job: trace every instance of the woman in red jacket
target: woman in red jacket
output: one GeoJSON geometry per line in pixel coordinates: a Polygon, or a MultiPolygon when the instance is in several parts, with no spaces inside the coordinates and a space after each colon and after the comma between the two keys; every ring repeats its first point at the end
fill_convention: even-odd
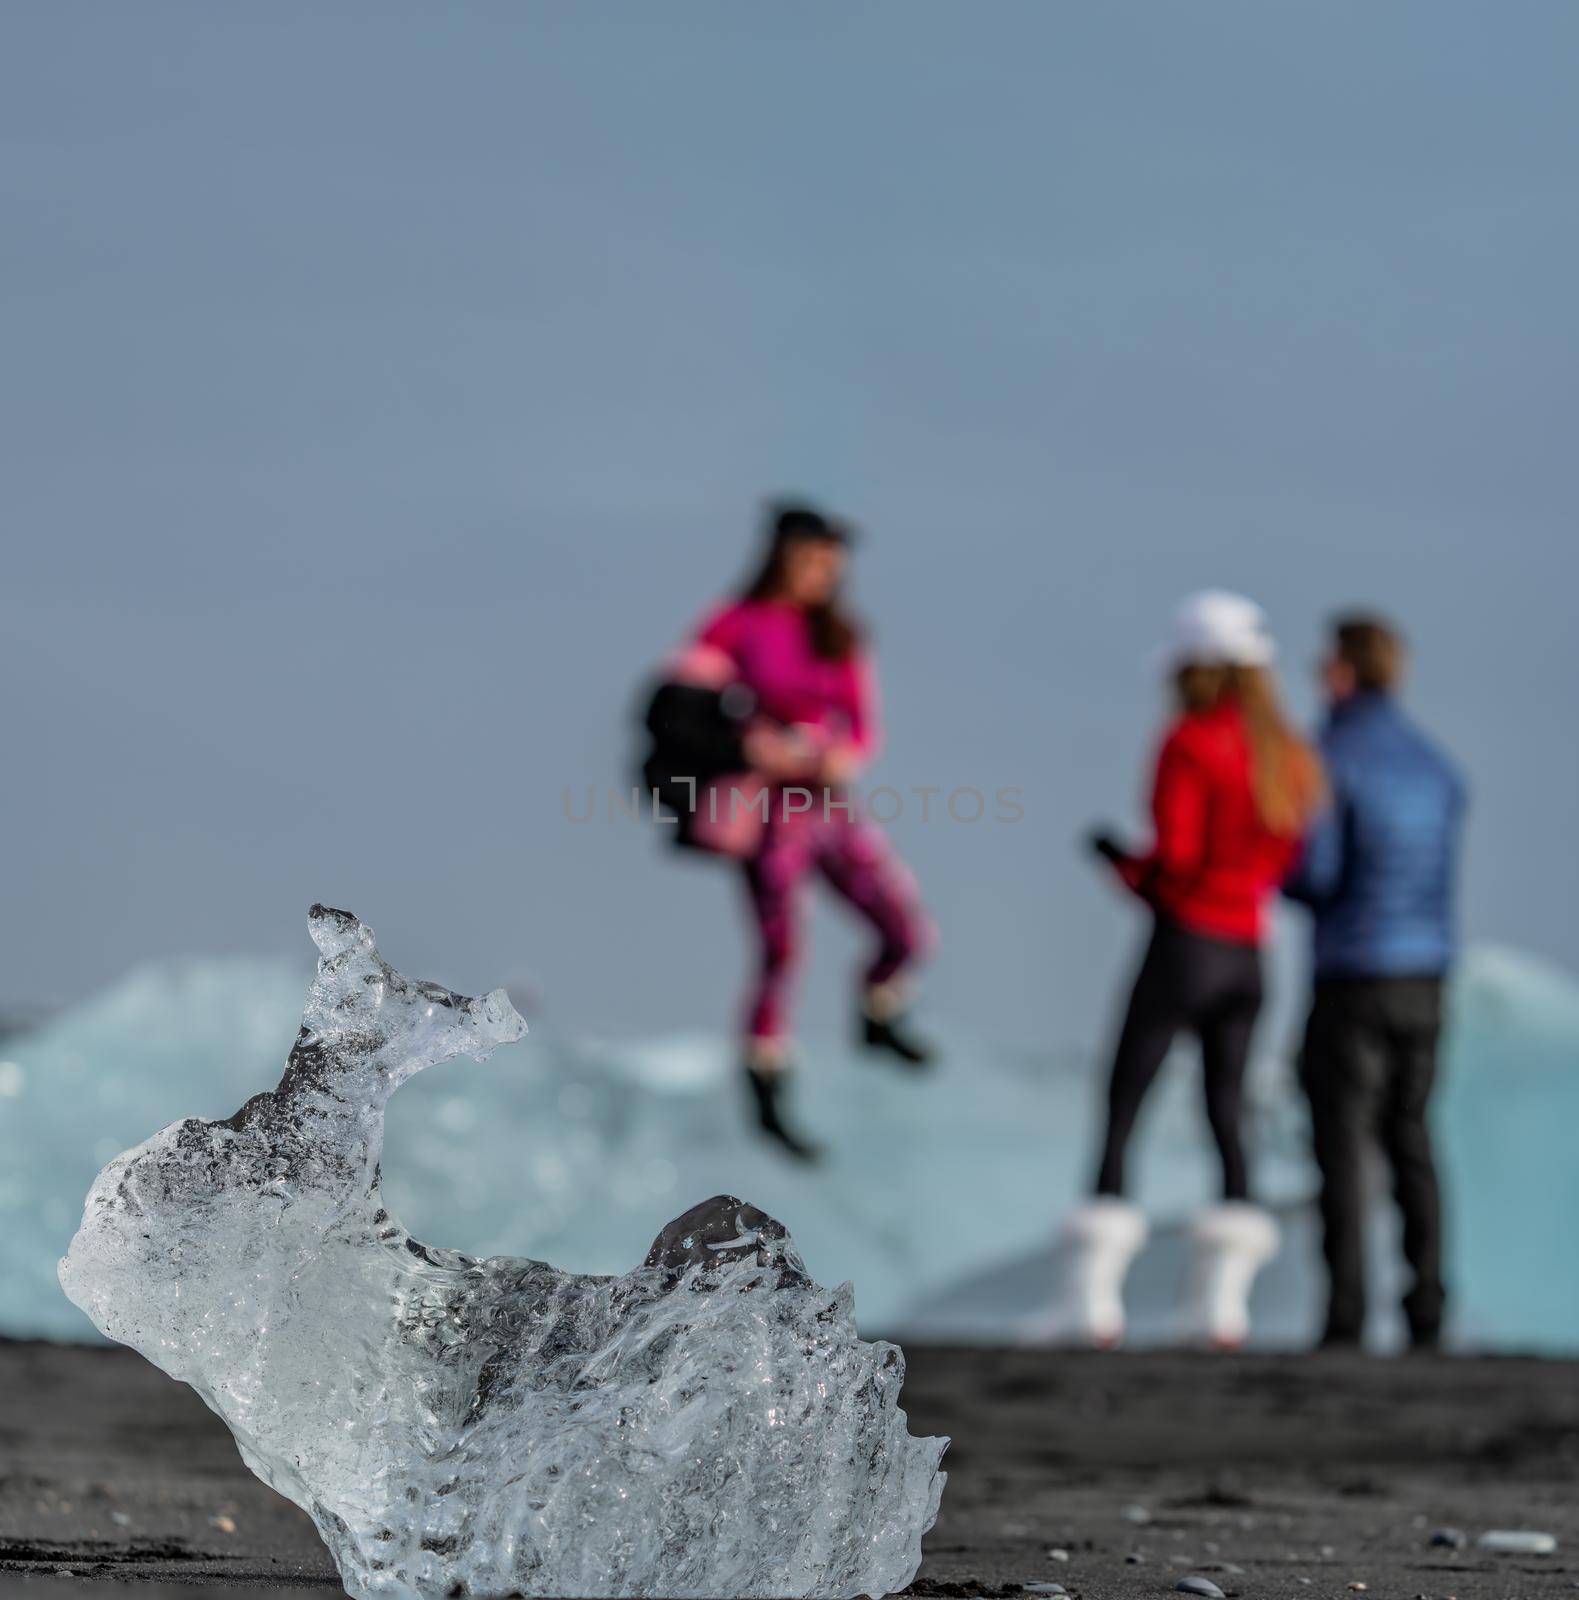
{"type": "Polygon", "coordinates": [[[1241,1245],[1240,1256],[1254,1260],[1240,1288],[1214,1289],[1219,1304],[1197,1306],[1192,1332],[1224,1345],[1243,1339],[1243,1299],[1256,1266],[1276,1247],[1272,1220],[1248,1206],[1249,1188],[1240,1131],[1241,1090],[1253,1028],[1262,1003],[1261,952],[1270,900],[1296,857],[1302,836],[1322,793],[1319,762],[1282,714],[1272,673],[1273,644],[1261,609],[1241,596],[1211,591],[1187,599],[1175,616],[1175,637],[1167,653],[1179,710],[1163,740],[1151,794],[1156,840],[1143,855],[1127,851],[1102,832],[1090,844],[1155,915],[1153,932],[1132,992],[1111,1068],[1105,1136],[1095,1190],[1099,1201],[1069,1219],[1065,1242],[1077,1241],[1105,1284],[1092,1300],[1090,1271],[1074,1274],[1077,1332],[1100,1343],[1113,1342],[1123,1328],[1118,1292],[1127,1263],[1145,1237],[1144,1218],[1124,1202],[1126,1152],[1140,1106],[1178,1034],[1188,1030],[1200,1040],[1208,1121],[1221,1159],[1224,1206],[1198,1220],[1197,1235],[1241,1245]]]}

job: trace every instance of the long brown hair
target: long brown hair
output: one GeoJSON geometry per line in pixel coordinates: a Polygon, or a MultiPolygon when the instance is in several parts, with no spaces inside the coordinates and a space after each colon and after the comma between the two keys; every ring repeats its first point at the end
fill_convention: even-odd
{"type": "MultiPolygon", "coordinates": [[[[844,526],[804,507],[775,507],[770,509],[770,539],[764,559],[741,593],[742,600],[759,601],[775,599],[782,593],[789,550],[799,540],[823,539],[846,546],[850,537],[844,526]]],[[[813,651],[820,659],[837,662],[846,661],[862,641],[862,627],[844,606],[837,591],[824,602],[804,608],[813,651]]]]}
{"type": "Polygon", "coordinates": [[[1175,677],[1180,701],[1187,712],[1207,712],[1231,700],[1238,705],[1245,724],[1251,752],[1252,785],[1258,817],[1269,832],[1280,837],[1295,837],[1302,833],[1323,799],[1325,788],[1320,761],[1313,748],[1296,731],[1283,713],[1274,677],[1266,667],[1217,664],[1195,664],[1183,666],[1175,677]]]}

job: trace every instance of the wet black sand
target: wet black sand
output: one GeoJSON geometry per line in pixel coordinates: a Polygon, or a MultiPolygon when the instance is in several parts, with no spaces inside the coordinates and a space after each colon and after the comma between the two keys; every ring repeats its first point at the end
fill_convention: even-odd
{"type": "MultiPolygon", "coordinates": [[[[1094,1356],[913,1348],[907,1395],[914,1430],[951,1433],[950,1482],[916,1590],[933,1596],[1017,1591],[1011,1586],[1058,1583],[1083,1600],[1169,1595],[1180,1577],[1197,1573],[1244,1598],[1457,1596],[1461,1600],[1579,1594],[1579,1365],[1510,1359],[1220,1358],[1156,1354],[1094,1356]],[[1539,1528],[1561,1541],[1554,1557],[1508,1557],[1430,1547],[1431,1531],[1448,1524],[1474,1535],[1490,1527],[1539,1528]]],[[[339,1594],[331,1567],[306,1517],[246,1473],[224,1428],[191,1393],[126,1351],[0,1343],[0,1593],[60,1594],[76,1583],[140,1579],[135,1600],[243,1585],[255,1592],[339,1594]]]]}

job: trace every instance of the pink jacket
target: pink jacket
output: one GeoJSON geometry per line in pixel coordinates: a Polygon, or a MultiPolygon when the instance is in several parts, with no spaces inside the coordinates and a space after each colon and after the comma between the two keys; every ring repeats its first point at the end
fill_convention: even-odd
{"type": "Polygon", "coordinates": [[[760,713],[778,723],[809,731],[827,743],[847,745],[863,763],[874,757],[880,745],[880,724],[875,679],[869,656],[859,648],[843,661],[827,661],[814,654],[804,613],[794,605],[773,601],[738,601],[724,605],[706,617],[696,633],[695,644],[722,652],[732,664],[739,680],[756,695],[760,713]]]}

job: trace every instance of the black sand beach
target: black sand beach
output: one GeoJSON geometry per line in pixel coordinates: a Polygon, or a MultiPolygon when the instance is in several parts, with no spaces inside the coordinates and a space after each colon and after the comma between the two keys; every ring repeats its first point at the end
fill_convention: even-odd
{"type": "MultiPolygon", "coordinates": [[[[909,1352],[908,1406],[914,1431],[950,1433],[949,1485],[914,1593],[936,1596],[1014,1594],[1031,1585],[1061,1584],[1076,1600],[1135,1600],[1172,1594],[1180,1578],[1199,1574],[1244,1600],[1423,1596],[1483,1600],[1579,1593],[1579,1365],[1516,1359],[1216,1358],[1158,1354],[1086,1356],[917,1347],[909,1352]],[[1487,1528],[1538,1528],[1560,1541],[1552,1557],[1491,1556],[1473,1545],[1487,1528]],[[1471,1539],[1461,1552],[1431,1544],[1433,1531],[1456,1526],[1471,1539]]],[[[223,1427],[193,1395],[127,1351],[0,1343],[0,1593],[60,1594],[67,1581],[139,1580],[138,1598],[244,1587],[253,1593],[338,1595],[333,1570],[306,1517],[250,1477],[223,1427]]]]}

